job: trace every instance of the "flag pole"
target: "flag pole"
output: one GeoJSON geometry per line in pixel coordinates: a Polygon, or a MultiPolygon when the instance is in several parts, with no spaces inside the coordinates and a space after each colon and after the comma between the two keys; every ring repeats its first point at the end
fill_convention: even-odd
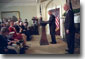
{"type": "Polygon", "coordinates": [[[71,0],[69,0],[69,5],[71,10],[73,10],[71,0]]]}
{"type": "Polygon", "coordinates": [[[42,16],[41,4],[40,5],[40,16],[42,16]]]}

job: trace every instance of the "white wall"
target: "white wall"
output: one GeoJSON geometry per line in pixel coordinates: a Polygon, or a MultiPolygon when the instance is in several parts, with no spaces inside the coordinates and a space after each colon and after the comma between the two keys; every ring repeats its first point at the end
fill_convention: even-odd
{"type": "Polygon", "coordinates": [[[17,6],[19,5],[14,6],[12,5],[8,5],[0,4],[0,20],[1,18],[1,12],[4,11],[19,11],[20,13],[20,17],[24,22],[24,19],[28,19],[28,20],[31,26],[32,22],[31,20],[33,16],[37,16],[37,6],[35,5],[24,5],[26,6],[23,5],[19,6],[21,5],[17,6]]]}

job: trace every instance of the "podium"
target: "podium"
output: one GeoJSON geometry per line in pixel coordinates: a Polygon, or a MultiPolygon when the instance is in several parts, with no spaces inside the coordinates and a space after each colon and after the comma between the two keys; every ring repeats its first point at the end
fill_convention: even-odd
{"type": "Polygon", "coordinates": [[[45,28],[47,24],[47,22],[45,21],[43,21],[39,24],[42,26],[42,32],[41,36],[40,45],[49,45],[47,38],[46,32],[46,28],[45,28]]]}

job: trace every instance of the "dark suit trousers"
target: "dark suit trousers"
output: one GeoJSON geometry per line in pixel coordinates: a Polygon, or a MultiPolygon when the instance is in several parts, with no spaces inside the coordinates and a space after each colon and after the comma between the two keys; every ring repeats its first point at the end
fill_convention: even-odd
{"type": "Polygon", "coordinates": [[[66,34],[66,38],[68,47],[68,52],[71,54],[75,53],[74,52],[75,40],[75,33],[69,33],[71,34],[66,34]]]}
{"type": "Polygon", "coordinates": [[[56,43],[55,31],[55,30],[56,29],[51,27],[50,29],[51,39],[53,43],[56,43]]]}
{"type": "Polygon", "coordinates": [[[51,34],[51,38],[53,43],[56,43],[56,39],[55,34],[51,34]]]}

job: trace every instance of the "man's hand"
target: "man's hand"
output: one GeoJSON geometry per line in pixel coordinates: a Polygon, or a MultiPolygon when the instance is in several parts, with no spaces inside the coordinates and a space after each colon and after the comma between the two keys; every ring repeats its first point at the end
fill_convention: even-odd
{"type": "Polygon", "coordinates": [[[69,30],[67,28],[66,33],[69,34],[69,30]]]}
{"type": "Polygon", "coordinates": [[[4,49],[5,52],[9,51],[7,50],[9,49],[4,49]]]}
{"type": "Polygon", "coordinates": [[[8,46],[9,45],[13,42],[8,42],[8,46]]]}

